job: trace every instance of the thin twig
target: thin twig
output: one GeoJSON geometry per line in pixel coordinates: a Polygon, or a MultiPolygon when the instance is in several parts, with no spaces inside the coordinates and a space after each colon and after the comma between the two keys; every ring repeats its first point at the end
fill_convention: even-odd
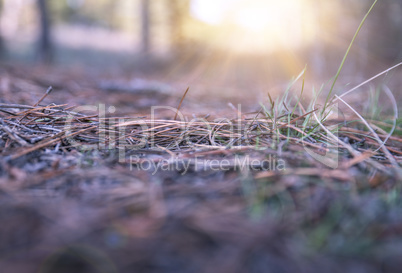
{"type": "Polygon", "coordinates": [[[34,103],[34,107],[38,106],[52,91],[53,90],[52,86],[50,86],[45,93],[38,101],[35,105],[34,103]]]}
{"type": "Polygon", "coordinates": [[[174,120],[176,120],[181,107],[182,103],[188,92],[190,87],[188,87],[185,92],[181,99],[181,100],[177,109],[176,113],[174,117],[174,120]]]}

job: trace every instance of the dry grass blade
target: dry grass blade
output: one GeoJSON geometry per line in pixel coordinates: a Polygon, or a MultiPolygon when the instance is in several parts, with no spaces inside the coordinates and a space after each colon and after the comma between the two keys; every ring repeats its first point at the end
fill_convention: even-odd
{"type": "Polygon", "coordinates": [[[53,90],[52,86],[50,86],[45,93],[38,101],[35,105],[34,103],[34,107],[38,106],[52,91],[53,90]]]}
{"type": "Polygon", "coordinates": [[[353,166],[359,163],[363,162],[373,156],[374,153],[372,151],[368,151],[348,161],[343,163],[341,168],[348,169],[353,166]]]}
{"type": "Polygon", "coordinates": [[[388,149],[386,148],[385,143],[386,142],[381,141],[381,140],[377,134],[364,118],[349,104],[343,100],[343,99],[336,95],[335,95],[337,98],[356,114],[359,118],[367,127],[370,131],[373,136],[375,137],[376,141],[380,144],[380,148],[379,149],[383,150],[386,155],[392,164],[396,169],[399,169],[399,166],[395,159],[390,153],[388,149]]]}
{"type": "MultiPolygon", "coordinates": [[[[7,139],[6,153],[9,159],[15,159],[44,148],[60,145],[64,147],[79,149],[79,145],[83,145],[92,149],[118,149],[120,154],[131,150],[149,155],[168,156],[172,158],[181,157],[212,156],[216,153],[223,153],[225,157],[234,155],[239,152],[258,150],[296,158],[300,161],[305,161],[305,150],[309,147],[317,153],[330,153],[337,144],[341,143],[355,158],[344,164],[349,166],[366,160],[379,169],[383,168],[381,163],[373,161],[368,155],[370,149],[374,150],[377,145],[372,138],[368,138],[366,142],[371,147],[367,147],[363,158],[361,151],[355,150],[350,145],[331,135],[329,131],[316,115],[316,108],[285,122],[280,120],[288,116],[275,114],[275,108],[272,113],[274,120],[256,117],[248,118],[240,113],[236,119],[218,119],[211,121],[202,121],[196,120],[189,122],[177,120],[134,118],[100,118],[96,115],[86,115],[71,111],[71,107],[64,105],[53,105],[32,107],[23,105],[9,104],[1,104],[0,108],[10,109],[14,108],[24,110],[8,117],[3,118],[3,125],[0,129],[7,139]],[[319,131],[307,132],[303,125],[296,122],[306,120],[312,113],[317,119],[317,123],[329,134],[325,135],[319,131]],[[283,149],[277,142],[286,143],[287,148],[283,149]],[[301,152],[296,154],[290,154],[287,149],[301,152]],[[74,142],[66,142],[65,138],[74,142]],[[276,126],[276,131],[271,129],[276,126]]],[[[366,132],[345,126],[343,136],[359,141],[366,132]]],[[[395,154],[401,153],[397,149],[387,145],[387,148],[395,154]]],[[[380,153],[372,153],[376,158],[381,157],[380,153]]],[[[399,137],[391,137],[396,141],[400,141],[399,137]]],[[[231,168],[237,165],[231,162],[231,168]]],[[[271,106],[275,106],[274,100],[271,106]]]]}
{"type": "MultiPolygon", "coordinates": [[[[303,118],[304,118],[309,115],[318,110],[319,109],[315,109],[307,113],[303,114],[303,115],[291,120],[289,124],[293,123],[303,118]]],[[[287,127],[287,124],[285,124],[280,126],[277,128],[282,128],[287,127]]]]}
{"type": "Polygon", "coordinates": [[[98,128],[95,126],[93,126],[73,133],[67,134],[64,133],[66,132],[62,132],[53,136],[50,140],[47,140],[32,147],[23,149],[21,152],[11,155],[10,159],[14,160],[22,156],[32,152],[51,145],[61,141],[64,139],[78,135],[86,131],[87,131],[98,128]]]}
{"type": "Polygon", "coordinates": [[[174,120],[177,120],[177,117],[179,112],[181,108],[182,102],[183,104],[184,99],[186,96],[188,92],[190,87],[188,87],[185,92],[181,99],[181,100],[177,109],[176,113],[174,117],[174,120]]]}
{"type": "MultiPolygon", "coordinates": [[[[319,126],[326,132],[328,136],[338,144],[347,149],[351,155],[355,158],[360,157],[361,153],[353,148],[352,146],[346,143],[336,136],[325,126],[322,123],[315,112],[313,112],[314,117],[319,126]]],[[[380,164],[369,159],[366,160],[374,167],[383,171],[386,171],[384,167],[380,164]]],[[[315,110],[315,105],[316,101],[315,99],[313,103],[313,107],[315,110]]],[[[333,166],[338,166],[338,162],[333,166]]]]}

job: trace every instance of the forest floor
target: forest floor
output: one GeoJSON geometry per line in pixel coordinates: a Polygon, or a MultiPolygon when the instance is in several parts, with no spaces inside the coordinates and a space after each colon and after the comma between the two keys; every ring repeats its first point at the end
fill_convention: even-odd
{"type": "Polygon", "coordinates": [[[18,66],[7,65],[0,67],[0,264],[1,272],[221,272],[399,272],[402,267],[402,190],[401,186],[402,130],[400,122],[388,140],[386,132],[391,130],[393,124],[386,118],[370,122],[381,140],[387,142],[382,149],[373,134],[356,117],[340,116],[338,120],[326,121],[325,128],[338,123],[337,136],[344,143],[340,146],[324,129],[310,124],[316,111],[299,102],[287,106],[287,101],[273,98],[265,108],[244,97],[228,99],[224,95],[188,95],[180,106],[184,90],[162,82],[145,79],[102,78],[79,70],[63,71],[38,67],[34,69],[18,66]]]}

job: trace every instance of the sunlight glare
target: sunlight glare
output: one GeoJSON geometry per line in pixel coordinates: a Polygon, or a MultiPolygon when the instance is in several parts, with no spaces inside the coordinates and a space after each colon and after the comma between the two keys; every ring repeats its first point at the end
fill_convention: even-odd
{"type": "Polygon", "coordinates": [[[289,24],[290,22],[294,22],[295,16],[294,11],[298,9],[297,5],[299,1],[295,0],[279,1],[269,0],[271,1],[254,1],[248,2],[240,1],[233,11],[234,15],[234,21],[239,25],[250,30],[259,31],[269,28],[280,28],[285,25],[289,24]]]}
{"type": "Polygon", "coordinates": [[[239,25],[245,28],[256,32],[261,31],[263,31],[272,21],[276,20],[273,18],[277,16],[267,16],[263,10],[257,8],[249,7],[244,10],[240,13],[236,15],[235,22],[239,25]]]}
{"type": "Polygon", "coordinates": [[[226,10],[229,8],[231,3],[233,3],[233,0],[193,0],[191,3],[191,11],[194,16],[199,19],[209,24],[220,24],[223,20],[224,15],[226,10]]]}
{"type": "MultiPolygon", "coordinates": [[[[313,19],[314,7],[308,4],[308,0],[285,0],[281,1],[275,0],[193,0],[192,5],[192,11],[194,16],[202,21],[215,25],[218,27],[226,25],[225,36],[231,31],[238,37],[240,32],[242,37],[242,46],[252,50],[259,48],[265,51],[273,51],[278,48],[283,47],[297,47],[313,39],[314,31],[314,24],[313,19]]],[[[239,43],[236,43],[235,46],[239,47],[239,43]]]]}

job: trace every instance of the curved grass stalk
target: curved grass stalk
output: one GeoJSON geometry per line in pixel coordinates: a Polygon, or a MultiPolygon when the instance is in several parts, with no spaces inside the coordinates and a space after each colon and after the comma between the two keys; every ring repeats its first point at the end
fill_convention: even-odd
{"type": "MultiPolygon", "coordinates": [[[[335,95],[339,100],[343,103],[358,116],[361,121],[365,124],[370,131],[373,136],[374,136],[376,140],[380,145],[380,147],[376,150],[374,151],[379,151],[377,150],[382,149],[390,161],[391,163],[395,168],[395,169],[399,169],[400,168],[397,162],[394,157],[393,157],[389,151],[385,146],[385,141],[382,141],[379,137],[377,133],[375,131],[361,115],[349,104],[341,98],[339,96],[335,95]]],[[[390,136],[387,137],[387,138],[388,139],[390,136]]]]}
{"type": "Polygon", "coordinates": [[[375,0],[370,8],[367,13],[366,13],[359,26],[355,33],[349,46],[338,69],[328,95],[326,98],[326,99],[321,115],[325,112],[326,108],[332,93],[335,85],[348,55],[354,42],[362,27],[368,16],[371,12],[378,0],[375,0]]]}
{"type": "MultiPolygon", "coordinates": [[[[322,123],[318,117],[316,112],[313,112],[313,115],[316,120],[318,124],[327,134],[330,137],[339,144],[348,150],[350,154],[354,157],[357,157],[361,155],[361,153],[353,148],[352,146],[344,142],[335,135],[325,126],[322,123]]],[[[374,161],[369,158],[367,161],[369,163],[373,166],[380,170],[385,171],[386,171],[384,167],[378,163],[374,161]]],[[[316,102],[317,98],[316,97],[313,101],[313,107],[315,107],[316,102]]],[[[340,99],[339,95],[337,99],[340,99]]]]}
{"type": "Polygon", "coordinates": [[[379,73],[367,80],[363,82],[344,93],[338,96],[338,98],[334,98],[332,102],[333,103],[337,101],[339,97],[340,98],[341,98],[349,94],[366,84],[381,76],[402,65],[402,62],[399,63],[379,73]]]}

